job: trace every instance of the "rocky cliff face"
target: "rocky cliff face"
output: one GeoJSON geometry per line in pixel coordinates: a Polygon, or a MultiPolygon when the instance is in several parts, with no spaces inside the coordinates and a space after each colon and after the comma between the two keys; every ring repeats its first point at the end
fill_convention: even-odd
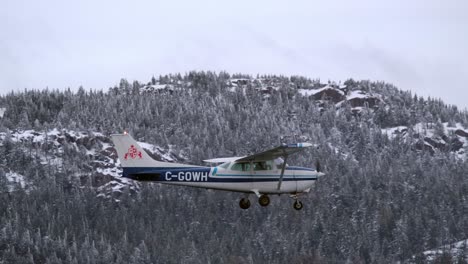
{"type": "MultiPolygon", "coordinates": [[[[122,172],[116,152],[109,137],[97,132],[74,131],[65,129],[54,129],[49,131],[23,130],[17,130],[6,133],[0,133],[0,144],[4,145],[7,142],[20,151],[31,159],[45,166],[52,166],[59,172],[63,172],[67,178],[75,178],[71,181],[78,182],[83,186],[88,186],[98,189],[98,197],[114,198],[118,199],[119,193],[126,192],[135,192],[139,190],[139,183],[121,177],[122,172]],[[69,158],[72,156],[78,156],[81,163],[78,171],[75,171],[70,174],[70,168],[75,166],[75,158],[69,158]]],[[[149,155],[156,159],[170,162],[182,160],[182,158],[175,155],[169,150],[163,149],[157,146],[141,142],[140,144],[149,155]]],[[[6,168],[6,173],[12,189],[19,187],[33,186],[31,180],[10,168],[6,168]]]]}
{"type": "Polygon", "coordinates": [[[433,124],[435,123],[422,124],[420,123],[410,127],[403,126],[392,128],[382,129],[382,132],[392,138],[398,137],[407,138],[409,145],[410,143],[415,151],[427,151],[432,154],[440,152],[452,153],[456,158],[466,159],[466,152],[468,149],[468,139],[463,135],[468,134],[468,129],[464,129],[459,123],[451,126],[447,123],[433,124]],[[440,126],[441,131],[436,133],[436,126],[440,126]]]}

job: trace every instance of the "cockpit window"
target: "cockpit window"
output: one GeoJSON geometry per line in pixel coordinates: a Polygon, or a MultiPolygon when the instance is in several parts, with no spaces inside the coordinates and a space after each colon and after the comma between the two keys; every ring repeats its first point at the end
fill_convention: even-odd
{"type": "Polygon", "coordinates": [[[227,162],[222,164],[218,167],[224,168],[222,169],[227,169],[231,163],[230,162],[227,162]]]}
{"type": "MultiPolygon", "coordinates": [[[[282,167],[283,161],[284,160],[281,159],[277,160],[271,160],[267,161],[253,162],[252,165],[253,170],[256,171],[272,170],[281,169],[282,167]]],[[[250,171],[251,167],[250,168],[251,164],[250,162],[243,162],[239,163],[233,163],[230,169],[232,170],[241,171],[250,171]]],[[[220,166],[226,169],[228,165],[224,164],[220,166]]]]}
{"type": "Polygon", "coordinates": [[[261,162],[257,162],[253,163],[254,167],[255,172],[256,171],[263,170],[268,170],[267,165],[267,163],[263,161],[261,162]]]}
{"type": "Polygon", "coordinates": [[[231,168],[231,170],[244,171],[249,171],[250,169],[250,163],[234,163],[231,168]]]}

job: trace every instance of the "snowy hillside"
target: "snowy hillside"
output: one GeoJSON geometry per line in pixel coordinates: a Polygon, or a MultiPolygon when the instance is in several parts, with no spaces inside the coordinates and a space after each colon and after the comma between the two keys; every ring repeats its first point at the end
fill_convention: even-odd
{"type": "Polygon", "coordinates": [[[405,263],[414,258],[414,263],[425,263],[448,242],[465,241],[468,237],[468,191],[468,113],[434,98],[423,98],[384,82],[347,80],[342,83],[297,76],[251,75],[205,72],[156,76],[146,82],[121,80],[116,86],[106,90],[29,90],[0,96],[0,107],[3,113],[0,122],[0,263],[405,263]],[[120,177],[121,171],[109,135],[126,130],[156,159],[201,165],[205,159],[248,155],[283,143],[310,142],[318,145],[287,160],[292,165],[311,167],[318,161],[326,175],[318,180],[311,192],[300,197],[305,209],[298,213],[290,207],[291,201],[287,196],[273,197],[269,207],[253,206],[248,212],[239,210],[238,203],[243,194],[147,183],[137,183],[120,177]]]}
{"type": "MultiPolygon", "coordinates": [[[[121,177],[121,168],[114,149],[110,141],[110,137],[106,136],[99,132],[79,132],[64,129],[60,131],[55,128],[49,132],[32,130],[16,131],[9,133],[0,133],[0,146],[6,137],[33,157],[38,158],[43,165],[52,165],[64,171],[63,153],[65,148],[70,149],[86,157],[92,170],[76,174],[75,177],[89,179],[100,192],[98,196],[103,197],[115,196],[112,192],[121,193],[126,187],[133,191],[138,190],[139,186],[137,182],[121,177]],[[23,144],[31,143],[34,147],[34,153],[23,144]],[[49,146],[49,152],[42,151],[42,146],[49,146]]],[[[404,138],[418,150],[427,150],[434,154],[437,151],[452,152],[457,158],[466,159],[468,147],[468,132],[459,124],[449,127],[447,123],[443,123],[443,135],[436,135],[433,124],[424,125],[418,124],[413,127],[399,126],[401,127],[382,129],[382,133],[392,139],[396,137],[404,138]],[[408,138],[409,133],[414,136],[408,138]]],[[[173,154],[170,149],[166,150],[154,145],[143,142],[138,143],[154,158],[162,161],[175,162],[181,159],[173,154]]],[[[6,177],[11,184],[9,188],[14,190],[14,186],[24,188],[31,184],[24,176],[13,171],[6,172],[6,177]]],[[[338,153],[342,153],[347,158],[347,154],[330,143],[326,146],[338,153]]]]}
{"type": "MultiPolygon", "coordinates": [[[[13,131],[9,133],[0,133],[0,146],[7,144],[6,141],[11,142],[15,148],[20,149],[26,155],[35,160],[44,166],[52,166],[63,172],[68,171],[67,166],[68,164],[65,152],[73,152],[82,157],[85,161],[86,165],[82,170],[71,175],[67,175],[67,177],[75,177],[83,183],[89,183],[99,191],[98,197],[116,197],[125,190],[135,191],[139,189],[139,183],[121,177],[121,168],[115,151],[112,145],[109,137],[97,132],[92,132],[74,131],[65,129],[59,130],[55,128],[49,131],[21,130],[13,131]]],[[[151,156],[159,160],[173,162],[179,159],[169,150],[165,150],[157,146],[142,142],[138,142],[151,156]]],[[[31,187],[32,183],[28,178],[14,171],[8,170],[6,176],[11,191],[18,187],[31,187]]]]}

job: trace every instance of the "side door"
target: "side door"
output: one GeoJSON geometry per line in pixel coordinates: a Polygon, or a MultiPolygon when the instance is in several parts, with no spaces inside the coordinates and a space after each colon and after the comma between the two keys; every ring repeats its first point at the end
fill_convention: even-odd
{"type": "Polygon", "coordinates": [[[278,176],[280,172],[276,166],[272,166],[274,165],[273,161],[261,161],[257,162],[253,162],[252,167],[253,183],[254,189],[257,189],[261,192],[275,192],[277,187],[278,181],[278,176]]]}
{"type": "Polygon", "coordinates": [[[249,162],[243,162],[239,163],[234,163],[230,166],[229,170],[230,170],[228,175],[227,176],[230,180],[230,182],[234,184],[240,189],[237,190],[244,191],[249,191],[253,189],[253,178],[251,167],[249,162]]]}

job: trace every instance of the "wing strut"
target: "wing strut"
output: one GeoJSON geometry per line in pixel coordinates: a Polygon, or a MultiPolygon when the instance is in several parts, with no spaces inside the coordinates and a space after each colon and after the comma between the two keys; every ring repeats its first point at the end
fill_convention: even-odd
{"type": "Polygon", "coordinates": [[[281,173],[278,185],[277,190],[280,190],[284,174],[285,169],[288,156],[286,153],[284,156],[284,160],[283,165],[281,171],[281,173]]]}

